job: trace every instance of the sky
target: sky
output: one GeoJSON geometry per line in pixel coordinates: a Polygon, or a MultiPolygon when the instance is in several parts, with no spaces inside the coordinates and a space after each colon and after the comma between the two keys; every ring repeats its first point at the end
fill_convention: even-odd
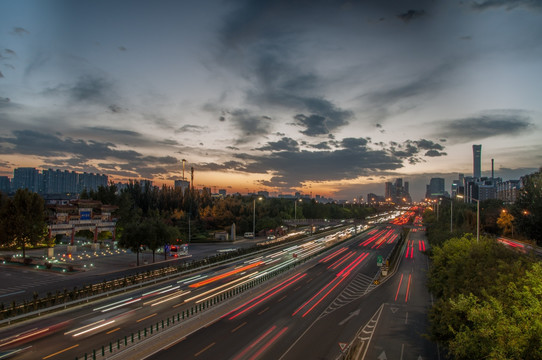
{"type": "Polygon", "coordinates": [[[156,185],[170,185],[182,176],[181,160],[195,169],[194,186],[244,193],[266,190],[273,195],[297,192],[348,200],[372,192],[384,195],[384,182],[400,178],[409,182],[413,200],[422,199],[431,177],[445,177],[447,191],[458,174],[472,175],[472,144],[482,144],[482,175],[490,175],[492,157],[495,161],[495,174],[507,181],[535,171],[542,165],[542,0],[410,1],[373,0],[357,1],[308,0],[105,1],[101,0],[0,0],[0,175],[12,177],[14,167],[30,167],[105,173],[113,180],[152,179],[156,185]]]}

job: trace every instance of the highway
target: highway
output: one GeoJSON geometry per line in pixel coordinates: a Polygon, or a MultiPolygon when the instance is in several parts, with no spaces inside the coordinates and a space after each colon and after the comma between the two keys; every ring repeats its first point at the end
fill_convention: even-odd
{"type": "MultiPolygon", "coordinates": [[[[90,304],[3,329],[0,335],[0,351],[14,351],[13,358],[20,359],[71,359],[89,354],[106,346],[111,350],[114,344],[119,344],[120,339],[151,336],[151,326],[156,331],[161,321],[174,321],[175,315],[181,324],[183,319],[188,324],[199,324],[197,319],[190,321],[184,317],[193,317],[194,313],[205,314],[205,310],[217,302],[243,298],[237,294],[239,288],[247,289],[264,281],[274,272],[281,272],[311,256],[339,242],[339,236],[330,235],[297,245],[287,245],[235,263],[177,278],[115,297],[109,300],[90,304]]],[[[344,231],[340,237],[348,235],[344,231]]]]}
{"type": "MultiPolygon", "coordinates": [[[[307,329],[331,306],[341,307],[340,303],[369,292],[374,288],[373,280],[378,276],[377,255],[387,258],[399,240],[401,227],[388,225],[378,227],[362,235],[347,241],[303,268],[293,272],[272,287],[248,299],[244,303],[215,322],[185,337],[181,336],[164,345],[165,349],[153,354],[149,359],[223,359],[277,359],[284,357],[296,359],[303,358],[326,358],[327,348],[322,352],[316,348],[328,339],[320,337],[308,339],[308,343],[299,350],[290,348],[305,334],[307,329]]],[[[325,337],[334,337],[334,333],[321,335],[325,337]]],[[[354,328],[351,338],[356,333],[354,328]]]]}

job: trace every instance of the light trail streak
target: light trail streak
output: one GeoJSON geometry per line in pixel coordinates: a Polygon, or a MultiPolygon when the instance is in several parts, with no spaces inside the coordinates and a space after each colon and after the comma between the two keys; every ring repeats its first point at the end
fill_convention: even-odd
{"type": "Polygon", "coordinates": [[[402,282],[403,276],[403,274],[401,274],[400,282],[399,283],[395,297],[395,301],[397,301],[398,296],[402,282]]]}
{"type": "Polygon", "coordinates": [[[83,331],[72,335],[72,337],[76,337],[84,334],[98,329],[111,324],[115,322],[115,320],[111,320],[111,321],[104,323],[89,329],[83,331]]]}
{"type": "MultiPolygon", "coordinates": [[[[216,288],[212,289],[209,290],[185,300],[184,301],[184,302],[188,302],[190,301],[206,295],[210,293],[215,292],[218,290],[231,285],[235,283],[243,280],[257,273],[258,272],[256,272],[244,276],[238,279],[231,281],[216,288]]],[[[239,284],[234,285],[237,286],[241,284],[239,284]]],[[[215,294],[216,295],[211,295],[213,296],[217,295],[215,294]]]]}
{"type": "Polygon", "coordinates": [[[409,276],[407,288],[405,298],[405,302],[409,301],[408,300],[410,288],[411,282],[411,274],[409,274],[409,276]]]}
{"type": "Polygon", "coordinates": [[[237,314],[230,317],[229,320],[231,320],[239,316],[262,302],[281,291],[287,287],[293,284],[307,275],[306,273],[302,274],[297,274],[284,281],[270,289],[258,296],[250,300],[244,304],[233,310],[224,316],[225,317],[236,312],[246,306],[247,306],[244,310],[237,313],[237,314]],[[248,306],[252,302],[254,302],[252,305],[248,306]]]}
{"type": "Polygon", "coordinates": [[[264,263],[260,261],[240,268],[238,268],[230,271],[199,282],[194,284],[189,285],[189,287],[196,288],[200,287],[227,277],[241,272],[258,266],[264,263]]]}
{"type": "Polygon", "coordinates": [[[327,256],[320,260],[319,259],[319,263],[324,263],[328,261],[345,251],[349,249],[345,247],[344,247],[340,249],[327,256]]]}
{"type": "Polygon", "coordinates": [[[274,324],[273,326],[264,333],[259,337],[252,343],[246,348],[238,355],[234,358],[234,360],[238,360],[243,358],[247,352],[251,350],[253,348],[261,341],[273,331],[276,327],[274,324]]]}
{"type": "Polygon", "coordinates": [[[254,360],[258,358],[263,352],[267,350],[267,348],[273,344],[278,338],[284,334],[284,332],[289,328],[285,327],[274,336],[265,344],[248,360],[254,360]]]}
{"type": "Polygon", "coordinates": [[[355,253],[355,251],[351,251],[339,259],[329,266],[328,265],[328,269],[330,269],[334,270],[344,262],[354,255],[355,253]]]}

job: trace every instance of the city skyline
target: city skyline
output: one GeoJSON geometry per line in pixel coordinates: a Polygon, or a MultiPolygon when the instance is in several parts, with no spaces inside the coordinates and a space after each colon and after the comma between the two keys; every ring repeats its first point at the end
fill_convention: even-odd
{"type": "Polygon", "coordinates": [[[428,1],[382,2],[221,2],[137,2],[5,1],[0,4],[0,175],[11,176],[14,168],[26,166],[108,174],[115,181],[140,178],[171,186],[182,175],[181,159],[196,170],[195,186],[225,188],[230,192],[311,193],[338,199],[351,199],[370,192],[382,195],[384,183],[400,177],[409,182],[413,201],[422,198],[429,178],[445,178],[447,191],[458,173],[473,174],[472,144],[482,144],[481,176],[489,176],[493,157],[496,176],[511,180],[537,170],[542,163],[541,127],[542,59],[542,3],[529,1],[487,1],[440,4],[428,1]]]}

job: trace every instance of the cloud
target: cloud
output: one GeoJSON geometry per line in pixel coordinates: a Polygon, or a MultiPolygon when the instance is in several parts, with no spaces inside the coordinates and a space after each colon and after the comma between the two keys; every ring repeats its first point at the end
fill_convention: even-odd
{"type": "Polygon", "coordinates": [[[7,54],[11,56],[16,56],[16,52],[10,49],[7,49],[7,48],[3,51],[7,54]]]}
{"type": "Polygon", "coordinates": [[[13,137],[0,137],[0,144],[4,143],[9,147],[1,147],[0,153],[9,154],[13,154],[32,155],[42,157],[66,156],[68,154],[72,154],[76,156],[80,156],[86,159],[104,159],[110,157],[128,160],[136,158],[142,155],[134,150],[117,150],[115,145],[111,143],[104,143],[91,140],[87,141],[79,139],[65,138],[58,136],[30,130],[18,130],[12,132],[13,137]]]}
{"type": "Polygon", "coordinates": [[[2,72],[0,70],[0,78],[4,78],[4,76],[2,72]]]}
{"type": "Polygon", "coordinates": [[[236,141],[237,144],[247,143],[253,140],[271,132],[271,119],[267,116],[256,115],[247,109],[237,109],[227,112],[227,119],[231,122],[234,129],[240,135],[236,141]]]}
{"type": "MultiPolygon", "coordinates": [[[[362,110],[377,123],[377,128],[382,129],[381,121],[385,120],[396,113],[403,112],[411,108],[415,107],[413,100],[435,95],[442,87],[444,83],[444,79],[452,69],[451,65],[447,63],[438,66],[431,70],[425,72],[408,81],[401,84],[393,85],[389,85],[385,88],[381,90],[376,90],[362,95],[356,98],[365,103],[362,110]]],[[[381,130],[382,134],[385,131],[381,130]]]]}
{"type": "Polygon", "coordinates": [[[90,130],[94,133],[99,134],[106,134],[111,135],[115,137],[121,136],[125,136],[137,138],[141,138],[142,134],[141,133],[129,130],[122,129],[116,129],[108,127],[101,127],[96,126],[92,127],[87,127],[86,129],[90,130]]]}
{"type": "Polygon", "coordinates": [[[92,75],[81,76],[74,84],[60,84],[55,87],[47,89],[43,92],[47,95],[60,96],[65,96],[72,101],[76,103],[96,104],[105,106],[110,110],[114,112],[121,109],[116,105],[112,105],[111,101],[117,97],[113,89],[113,84],[103,77],[92,75]]]}
{"type": "Polygon", "coordinates": [[[294,152],[299,150],[299,143],[296,141],[292,139],[287,137],[283,137],[281,140],[274,142],[268,142],[267,145],[256,149],[256,150],[265,151],[271,151],[275,152],[280,151],[294,151],[294,152]]]}
{"type": "Polygon", "coordinates": [[[29,34],[29,31],[22,27],[14,27],[12,32],[11,33],[11,34],[21,36],[28,34],[29,34]]]}
{"type": "Polygon", "coordinates": [[[425,11],[423,10],[413,10],[411,9],[404,13],[397,15],[397,17],[407,23],[411,21],[412,20],[419,18],[425,15],[425,11]]]}
{"type": "Polygon", "coordinates": [[[519,110],[490,110],[474,116],[458,119],[444,121],[440,123],[439,128],[438,137],[444,137],[453,142],[458,143],[463,143],[502,135],[513,136],[522,134],[528,131],[534,126],[530,118],[525,111],[519,110]]]}
{"type": "Polygon", "coordinates": [[[207,128],[203,126],[194,125],[186,124],[188,125],[184,125],[176,131],[177,133],[181,132],[182,133],[202,133],[207,131],[207,128]]]}
{"type": "Polygon", "coordinates": [[[542,1],[538,0],[478,0],[476,1],[471,1],[470,4],[471,8],[482,11],[493,8],[504,8],[507,10],[512,10],[518,7],[523,7],[537,10],[542,9],[542,1]]]}
{"type": "Polygon", "coordinates": [[[127,48],[123,46],[119,46],[118,49],[119,50],[125,52],[123,51],[127,51],[127,48]]]}

